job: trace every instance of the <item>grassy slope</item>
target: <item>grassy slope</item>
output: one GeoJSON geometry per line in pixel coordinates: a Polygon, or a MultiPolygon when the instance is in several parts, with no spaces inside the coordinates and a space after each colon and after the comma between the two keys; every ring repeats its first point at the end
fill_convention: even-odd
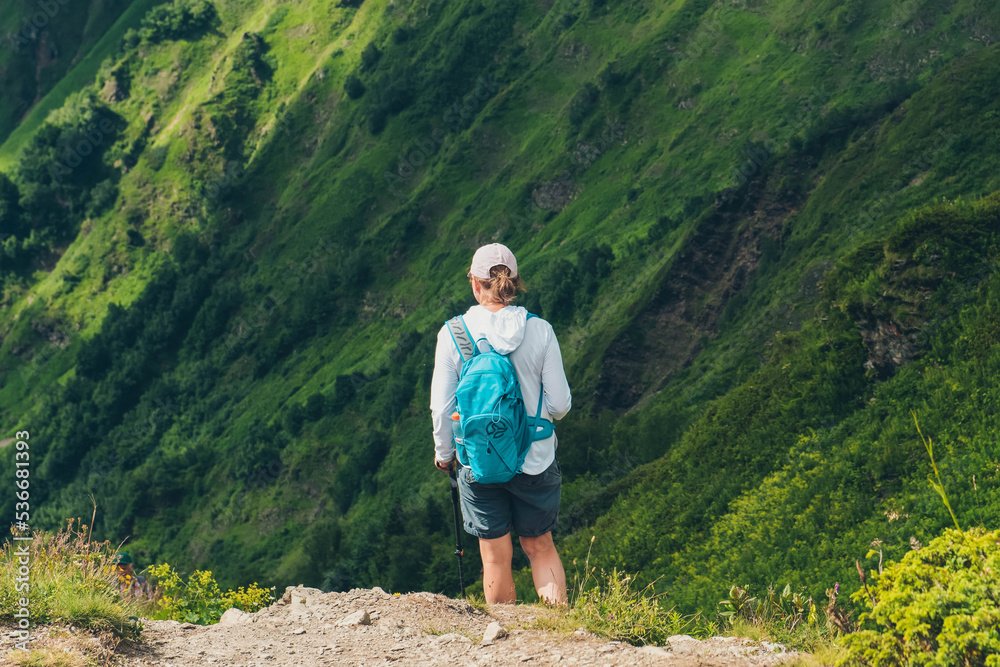
{"type": "MultiPolygon", "coordinates": [[[[17,152],[44,121],[51,111],[60,107],[67,96],[92,82],[102,61],[116,50],[121,37],[128,28],[136,26],[144,13],[155,4],[154,0],[114,0],[90,5],[83,3],[70,3],[51,5],[58,9],[51,18],[45,16],[46,24],[35,41],[26,40],[18,50],[13,49],[5,42],[0,53],[0,66],[4,89],[11,92],[0,97],[0,169],[8,172],[15,163],[17,152]]],[[[0,23],[8,28],[5,36],[36,18],[39,6],[26,2],[20,4],[6,3],[0,14],[0,23]]]]}
{"type": "MultiPolygon", "coordinates": [[[[990,107],[997,50],[979,45],[997,17],[973,3],[959,3],[948,15],[930,2],[901,11],[888,3],[834,3],[806,10],[792,1],[730,11],[701,1],[610,8],[518,6],[516,13],[423,3],[400,9],[369,0],[356,14],[319,3],[289,3],[287,12],[219,2],[223,29],[196,42],[173,42],[145,52],[131,98],[114,109],[132,120],[152,110],[155,130],[147,149],[170,147],[159,170],[146,157],[122,180],[119,205],[70,246],[58,267],[5,310],[4,368],[25,368],[11,351],[28,343],[42,350],[29,323],[43,318],[74,330],[74,341],[94,335],[109,302],[133,303],[182,229],[200,229],[225,271],[210,276],[216,292],[235,284],[241,296],[205,353],[187,344],[163,357],[137,406],[81,453],[80,475],[46,498],[42,515],[52,522],[83,509],[90,489],[107,510],[106,531],[131,535],[144,557],[213,566],[225,581],[299,579],[333,586],[369,582],[398,587],[448,587],[442,480],[426,464],[427,343],[441,320],[468,300],[458,276],[474,247],[496,237],[515,248],[529,278],[602,242],[614,249],[614,268],[589,302],[578,293],[576,309],[557,323],[578,406],[560,430],[567,484],[564,509],[570,556],[578,555],[595,519],[598,563],[667,574],[680,600],[707,607],[726,581],[786,577],[817,590],[845,572],[859,548],[880,531],[881,504],[837,515],[831,545],[804,548],[810,567],[792,559],[728,558],[738,543],[752,556],[787,549],[783,535],[801,516],[780,513],[759,494],[805,487],[799,509],[836,488],[851,460],[839,456],[802,472],[793,463],[819,452],[865,446],[860,434],[875,418],[860,404],[891,388],[863,375],[864,348],[853,324],[813,287],[825,269],[866,239],[884,237],[902,213],[937,197],[976,196],[997,189],[990,107]],[[202,210],[204,184],[225,177],[225,163],[204,133],[205,106],[227,73],[227,61],[247,29],[264,34],[275,69],[258,100],[245,177],[202,210]],[[697,344],[693,357],[642,376],[633,409],[603,410],[598,387],[623,382],[604,361],[657,312],[676,312],[702,324],[679,332],[697,344]],[[300,311],[315,307],[299,293],[322,275],[345,281],[360,246],[374,278],[358,290],[338,289],[334,313],[255,376],[256,354],[300,311]],[[382,74],[420,81],[413,105],[373,136],[365,119],[382,74]],[[356,395],[296,433],[285,426],[289,408],[318,393],[337,398],[348,372],[356,395]],[[440,127],[444,142],[401,183],[402,199],[385,191],[383,175],[440,127]],[[770,153],[720,215],[710,205],[717,193],[732,185],[750,142],[769,142],[770,153]],[[531,206],[531,191],[568,171],[578,195],[555,215],[531,206]],[[573,96],[611,62],[620,74],[576,127],[569,119],[573,96]],[[373,38],[385,51],[360,101],[348,100],[341,87],[373,38]],[[447,113],[489,73],[499,84],[467,128],[452,127],[447,113]],[[137,250],[122,242],[126,210],[139,210],[145,245],[137,250]],[[777,527],[749,540],[736,530],[765,511],[777,527]],[[370,457],[380,433],[392,444],[374,471],[350,467],[370,457]],[[472,56],[460,54],[464,35],[501,39],[495,53],[475,41],[472,56]],[[229,354],[222,338],[245,325],[248,343],[229,354]],[[216,368],[205,395],[191,395],[191,378],[216,368]],[[690,285],[689,305],[678,307],[664,287],[690,285]],[[267,423],[276,424],[278,448],[255,444],[267,423]],[[581,141],[601,153],[588,167],[574,157],[581,141]],[[725,277],[729,262],[745,267],[744,282],[725,277]],[[398,45],[389,34],[401,24],[415,33],[398,45]],[[62,284],[66,271],[83,276],[75,288],[62,284]],[[959,126],[965,141],[935,133],[959,126]],[[155,410],[166,385],[170,408],[155,410]],[[841,346],[818,352],[831,336],[841,346]]],[[[31,394],[72,373],[76,342],[21,383],[7,381],[0,395],[5,424],[35,425],[31,394]]],[[[840,492],[852,498],[903,492],[877,483],[840,492]]],[[[910,400],[897,407],[892,428],[902,440],[910,400]]],[[[827,530],[815,522],[803,529],[803,545],[827,530]]],[[[905,488],[925,505],[931,492],[917,484],[905,488]]],[[[921,528],[926,536],[941,526],[939,512],[921,528]]],[[[912,475],[912,461],[895,461],[900,475],[912,475]]]]}

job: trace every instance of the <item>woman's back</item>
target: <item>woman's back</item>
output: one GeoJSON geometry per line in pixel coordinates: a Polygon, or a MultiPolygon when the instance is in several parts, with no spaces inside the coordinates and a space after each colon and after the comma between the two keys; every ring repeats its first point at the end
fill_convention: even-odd
{"type": "MultiPolygon", "coordinates": [[[[571,395],[564,371],[558,342],[550,324],[541,318],[527,318],[527,312],[523,307],[509,306],[493,312],[479,305],[470,308],[462,317],[474,341],[485,338],[497,352],[508,355],[516,371],[529,418],[534,417],[540,391],[544,388],[545,397],[542,403],[541,417],[550,421],[562,418],[571,408],[571,395]]],[[[450,439],[450,427],[446,419],[455,408],[454,396],[461,365],[461,357],[446,324],[438,334],[435,369],[431,389],[431,409],[434,416],[435,436],[450,439]]],[[[528,474],[539,474],[554,460],[557,439],[554,433],[550,438],[534,442],[521,469],[528,474]]]]}

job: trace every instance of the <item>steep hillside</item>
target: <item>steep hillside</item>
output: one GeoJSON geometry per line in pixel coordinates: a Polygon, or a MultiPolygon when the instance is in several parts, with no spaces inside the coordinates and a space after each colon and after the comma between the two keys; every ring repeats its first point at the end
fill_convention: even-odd
{"type": "MultiPolygon", "coordinates": [[[[125,30],[138,24],[145,11],[153,4],[152,0],[105,0],[89,3],[55,0],[48,1],[14,0],[0,6],[0,90],[0,143],[16,130],[15,143],[23,142],[44,121],[47,114],[60,105],[66,95],[91,82],[102,59],[115,50],[125,30]]],[[[16,155],[12,150],[0,151],[0,167],[10,168],[16,155]]]]}
{"type": "Polygon", "coordinates": [[[223,582],[305,583],[339,591],[358,586],[455,592],[446,481],[432,468],[427,405],[434,336],[442,321],[471,303],[463,273],[476,246],[497,239],[516,251],[530,290],[521,302],[556,326],[574,393],[574,410],[559,427],[564,489],[560,537],[567,564],[585,555],[594,534],[594,561],[662,579],[682,608],[710,610],[731,583],[791,582],[818,597],[835,582],[852,587],[854,563],[877,537],[893,556],[937,534],[951,519],[926,480],[929,465],[910,410],[931,437],[961,522],[997,520],[996,391],[990,372],[997,364],[997,171],[1000,11],[986,1],[714,2],[386,2],[176,0],[151,8],[130,32],[119,20],[89,52],[102,60],[94,76],[73,71],[37,105],[58,110],[35,128],[26,122],[1,147],[0,216],[4,233],[0,413],[5,432],[32,431],[32,517],[47,526],[87,512],[96,497],[101,538],[129,540],[141,560],[211,568],[223,582]]]}

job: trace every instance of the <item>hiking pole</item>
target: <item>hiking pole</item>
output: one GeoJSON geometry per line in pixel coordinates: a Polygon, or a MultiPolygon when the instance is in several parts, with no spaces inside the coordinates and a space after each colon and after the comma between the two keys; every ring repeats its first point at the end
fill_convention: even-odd
{"type": "Polygon", "coordinates": [[[465,591],[462,563],[462,557],[464,554],[461,544],[460,532],[461,528],[459,513],[459,500],[458,483],[456,471],[454,465],[450,471],[450,482],[453,505],[454,520],[456,536],[456,547],[455,554],[458,558],[459,573],[461,590],[463,596],[465,591]]]}

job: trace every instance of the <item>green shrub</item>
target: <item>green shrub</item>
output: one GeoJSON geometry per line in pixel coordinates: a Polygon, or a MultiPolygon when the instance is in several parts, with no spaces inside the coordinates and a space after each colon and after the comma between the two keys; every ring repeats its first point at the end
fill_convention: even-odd
{"type": "Polygon", "coordinates": [[[406,42],[412,37],[412,31],[403,26],[399,26],[392,32],[392,40],[394,44],[401,44],[406,42]]]}
{"type": "Polygon", "coordinates": [[[98,216],[109,208],[115,201],[118,195],[118,189],[115,183],[110,179],[106,179],[95,185],[90,195],[90,199],[86,206],[86,212],[87,216],[93,218],[98,216]]]}
{"type": "Polygon", "coordinates": [[[121,46],[120,50],[124,53],[135,49],[141,42],[141,36],[138,31],[133,28],[129,28],[122,37],[121,46]]]}
{"type": "MultiPolygon", "coordinates": [[[[155,7],[148,12],[142,21],[140,32],[141,37],[151,43],[192,36],[193,34],[210,28],[217,15],[214,5],[207,0],[174,0],[174,2],[155,7]]],[[[134,41],[132,36],[127,43],[134,41]]]]}
{"type": "Polygon", "coordinates": [[[22,233],[22,213],[19,203],[20,194],[16,185],[4,174],[0,172],[0,235],[18,234],[22,233]]]}
{"type": "Polygon", "coordinates": [[[371,69],[376,65],[382,54],[374,42],[369,42],[361,54],[361,71],[367,71],[371,69]]]}
{"type": "Polygon", "coordinates": [[[619,70],[619,64],[616,62],[611,62],[600,71],[598,78],[601,82],[604,88],[612,88],[622,83],[625,77],[619,70]]]}
{"type": "Polygon", "coordinates": [[[158,589],[162,594],[154,619],[169,619],[200,624],[210,624],[218,622],[224,612],[232,607],[251,613],[268,606],[276,600],[272,589],[261,588],[256,582],[249,586],[222,592],[210,571],[195,571],[185,579],[167,563],[149,567],[149,574],[156,579],[158,589]]]}
{"type": "Polygon", "coordinates": [[[949,529],[924,547],[907,553],[900,562],[888,564],[881,574],[873,573],[873,582],[851,596],[869,608],[860,619],[868,623],[865,629],[844,638],[849,652],[842,665],[879,667],[892,665],[963,666],[1000,667],[1000,532],[973,528],[967,531],[949,529]]]}
{"type": "Polygon", "coordinates": [[[351,99],[358,99],[364,94],[365,88],[360,79],[354,75],[349,75],[346,79],[344,86],[345,91],[351,99]]]}
{"type": "Polygon", "coordinates": [[[574,96],[570,103],[569,120],[574,127],[578,127],[593,109],[599,97],[600,92],[597,86],[588,81],[574,96]]]}
{"type": "Polygon", "coordinates": [[[147,153],[147,161],[151,170],[155,171],[159,171],[164,165],[169,152],[169,145],[159,145],[151,148],[147,153]]]}

